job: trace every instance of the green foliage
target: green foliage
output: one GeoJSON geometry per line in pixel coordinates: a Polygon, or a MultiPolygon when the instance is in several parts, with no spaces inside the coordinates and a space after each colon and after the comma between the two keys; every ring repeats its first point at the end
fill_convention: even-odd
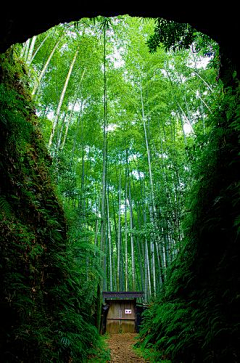
{"type": "Polygon", "coordinates": [[[237,306],[239,294],[239,279],[238,262],[239,250],[238,235],[239,205],[240,201],[238,177],[239,163],[239,140],[238,115],[239,92],[230,88],[226,91],[220,107],[211,118],[213,127],[208,140],[200,154],[196,151],[198,163],[194,168],[196,182],[189,196],[189,206],[190,212],[185,220],[185,240],[184,245],[177,258],[168,271],[168,277],[158,298],[145,313],[145,317],[140,336],[140,345],[144,348],[153,349],[159,360],[166,355],[174,362],[233,362],[238,361],[240,355],[239,348],[239,310],[237,306]]]}
{"type": "Polygon", "coordinates": [[[10,204],[9,204],[4,196],[0,196],[0,209],[1,213],[5,214],[8,218],[11,218],[11,214],[12,212],[10,204]]]}
{"type": "MultiPolygon", "coordinates": [[[[105,258],[105,282],[109,284],[111,272],[116,276],[112,276],[113,284],[117,284],[118,276],[128,271],[130,281],[132,273],[130,260],[134,253],[137,284],[139,289],[152,289],[154,269],[164,277],[166,270],[159,265],[169,265],[180,247],[183,234],[182,222],[185,211],[184,202],[193,179],[192,170],[198,162],[198,148],[203,148],[207,142],[211,126],[207,121],[207,117],[214,109],[220,88],[216,84],[216,71],[201,65],[203,58],[201,52],[195,53],[194,47],[176,52],[165,52],[162,47],[150,54],[146,43],[149,36],[154,30],[154,19],[144,20],[125,16],[110,19],[97,18],[94,22],[84,19],[78,22],[77,27],[62,25],[47,33],[36,38],[36,47],[47,39],[32,61],[31,65],[35,71],[35,78],[40,73],[46,63],[46,57],[59,39],[59,32],[63,31],[63,36],[39,85],[37,99],[37,107],[44,139],[47,145],[56,114],[67,71],[77,49],[80,51],[62,104],[50,153],[53,159],[52,173],[58,194],[69,217],[74,223],[76,234],[87,246],[99,246],[101,234],[102,169],[103,157],[103,89],[104,77],[103,73],[104,23],[109,26],[105,34],[106,42],[105,76],[106,86],[107,156],[107,174],[106,179],[109,202],[109,211],[105,210],[107,225],[106,238],[102,247],[101,258],[105,258]],[[151,263],[150,259],[153,237],[158,246],[151,263]],[[149,278],[143,271],[149,262],[149,278]],[[185,125],[190,126],[191,133],[184,133],[185,125]],[[117,270],[116,267],[118,256],[121,255],[117,270]],[[149,144],[149,157],[145,141],[149,144]],[[154,198],[154,213],[151,211],[154,198]],[[150,181],[150,168],[153,177],[150,181]],[[134,240],[132,250],[130,244],[134,240]]],[[[205,43],[204,37],[195,34],[202,48],[205,43]]],[[[89,261],[93,261],[90,253],[89,261]]]]}
{"type": "Polygon", "coordinates": [[[94,312],[95,296],[90,280],[86,276],[86,269],[82,269],[82,260],[87,256],[86,248],[78,241],[69,241],[67,234],[66,219],[61,205],[57,198],[49,168],[50,160],[36,124],[36,119],[28,91],[22,81],[23,67],[11,53],[2,58],[0,93],[1,121],[0,167],[1,165],[0,230],[1,235],[0,260],[1,285],[0,289],[1,329],[0,360],[6,362],[26,361],[51,362],[85,361],[89,352],[98,346],[98,333],[94,325],[94,312]],[[77,259],[76,251],[81,251],[77,259]]]}
{"type": "Polygon", "coordinates": [[[178,23],[161,18],[157,18],[155,27],[154,31],[154,35],[150,36],[147,42],[150,50],[150,52],[154,52],[159,47],[162,42],[166,50],[174,49],[180,49],[188,47],[193,43],[195,36],[195,31],[190,25],[182,23],[178,23]]]}
{"type": "Polygon", "coordinates": [[[207,67],[201,65],[206,56],[218,55],[218,46],[185,24],[177,24],[158,19],[154,37],[150,38],[149,45],[155,52],[149,53],[146,42],[154,27],[154,20],[148,19],[144,22],[127,16],[122,18],[100,18],[94,23],[87,20],[79,21],[77,26],[63,24],[37,37],[35,52],[31,54],[29,44],[34,44],[34,40],[16,48],[29,65],[28,71],[16,57],[13,49],[2,61],[0,92],[0,164],[3,177],[0,193],[1,234],[2,238],[0,264],[3,282],[0,288],[0,310],[5,318],[1,327],[3,362],[38,360],[42,362],[83,362],[89,359],[108,360],[94,325],[99,325],[100,287],[103,281],[107,287],[122,289],[128,281],[128,289],[145,290],[147,301],[158,289],[159,295],[147,311],[141,333],[140,346],[152,361],[192,362],[210,362],[233,361],[239,358],[239,283],[238,278],[239,234],[239,96],[235,89],[223,89],[216,81],[217,73],[210,62],[207,67]],[[34,98],[38,113],[42,116],[37,120],[26,81],[28,72],[38,85],[40,72],[48,65],[34,98]],[[59,102],[69,69],[77,48],[78,54],[62,103],[59,102]],[[104,136],[107,143],[106,194],[103,188],[103,148],[104,136]],[[43,141],[48,144],[53,124],[57,120],[56,129],[49,157],[43,141]],[[106,51],[105,72],[103,76],[103,47],[106,51]],[[49,64],[45,62],[57,43],[56,48],[49,64]],[[169,53],[158,46],[162,41],[169,53]],[[105,211],[100,207],[104,196],[105,211]],[[108,124],[103,133],[103,119],[108,124]],[[43,138],[38,130],[37,123],[41,126],[43,138]],[[107,92],[103,98],[103,83],[107,92]]]}
{"type": "Polygon", "coordinates": [[[104,363],[109,362],[111,358],[109,349],[106,342],[107,336],[108,335],[102,335],[99,341],[99,346],[95,351],[90,354],[89,354],[87,362],[92,363],[104,363]]]}
{"type": "Polygon", "coordinates": [[[207,35],[197,32],[191,25],[184,23],[178,23],[171,20],[167,20],[162,18],[157,18],[155,21],[154,33],[148,37],[147,44],[151,53],[156,52],[158,48],[164,47],[165,51],[178,51],[184,49],[188,49],[193,46],[195,52],[202,55],[207,56],[212,58],[210,64],[213,68],[218,69],[220,65],[219,62],[219,52],[218,45],[214,42],[207,35]]]}

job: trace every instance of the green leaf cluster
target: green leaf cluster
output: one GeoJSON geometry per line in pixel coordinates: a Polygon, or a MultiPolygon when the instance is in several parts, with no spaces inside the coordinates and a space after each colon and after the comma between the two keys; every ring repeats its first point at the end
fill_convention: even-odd
{"type": "Polygon", "coordinates": [[[162,43],[166,50],[174,49],[180,49],[188,47],[193,43],[195,36],[195,32],[193,28],[188,24],[183,23],[179,23],[161,18],[157,18],[155,27],[154,34],[150,36],[147,42],[150,50],[150,52],[154,52],[162,43]]]}
{"type": "Polygon", "coordinates": [[[239,99],[239,89],[228,88],[225,92],[220,108],[213,113],[211,121],[213,126],[209,141],[198,156],[198,163],[194,170],[196,181],[189,195],[188,205],[190,211],[185,219],[185,232],[184,245],[177,258],[168,270],[168,277],[156,301],[146,311],[144,321],[140,335],[140,346],[152,349],[160,360],[167,355],[172,362],[232,362],[237,361],[240,355],[239,348],[239,323],[240,319],[238,306],[239,300],[239,272],[238,268],[239,244],[239,208],[240,200],[238,179],[239,173],[239,115],[238,111],[239,99]]]}
{"type": "Polygon", "coordinates": [[[62,206],[57,197],[50,171],[51,161],[36,123],[36,118],[28,90],[22,82],[23,66],[11,52],[2,59],[0,93],[1,123],[0,163],[1,169],[0,210],[0,232],[1,236],[0,261],[1,284],[0,289],[1,324],[0,361],[5,362],[28,361],[49,362],[86,361],[88,355],[99,343],[99,336],[94,324],[95,289],[90,290],[90,285],[96,283],[95,275],[90,283],[86,281],[86,270],[82,268],[82,260],[87,256],[86,247],[77,240],[73,241],[68,237],[66,219],[62,206]]]}
{"type": "Polygon", "coordinates": [[[154,47],[163,42],[156,52],[149,53],[146,42],[154,27],[153,19],[144,20],[127,17],[108,19],[97,18],[95,22],[84,19],[76,25],[61,25],[25,43],[22,47],[22,58],[27,61],[29,74],[33,75],[38,87],[34,97],[40,119],[36,118],[26,81],[26,71],[21,61],[16,61],[14,53],[3,59],[2,82],[0,86],[1,114],[0,152],[3,180],[0,199],[2,244],[0,265],[4,281],[0,291],[2,311],[6,318],[2,327],[4,360],[10,362],[19,359],[28,361],[30,356],[43,362],[54,361],[58,362],[85,361],[88,354],[95,357],[94,349],[98,346],[98,334],[94,326],[99,326],[101,284],[104,289],[136,289],[145,291],[145,301],[149,301],[159,291],[146,313],[140,337],[141,346],[148,349],[156,361],[169,359],[173,362],[220,362],[238,359],[239,315],[238,309],[239,295],[238,265],[239,247],[239,95],[236,88],[223,89],[216,81],[217,73],[210,63],[203,67],[206,52],[217,54],[217,44],[196,33],[187,25],[158,20],[161,33],[154,47]],[[50,147],[49,139],[52,130],[55,134],[50,147]],[[29,44],[35,45],[35,53],[31,53],[29,44]],[[49,146],[50,157],[44,145],[43,139],[49,146]],[[37,123],[41,126],[43,137],[38,130],[37,123]]]}

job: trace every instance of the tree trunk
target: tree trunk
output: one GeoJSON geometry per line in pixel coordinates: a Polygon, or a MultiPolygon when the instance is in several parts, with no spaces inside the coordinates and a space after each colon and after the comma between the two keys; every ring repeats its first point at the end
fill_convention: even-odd
{"type": "Polygon", "coordinates": [[[78,99],[78,93],[80,86],[82,82],[83,77],[86,70],[87,69],[84,69],[79,83],[77,89],[75,96],[75,100],[73,104],[69,118],[67,123],[66,126],[65,132],[63,140],[61,144],[61,149],[63,149],[65,144],[68,132],[69,127],[72,119],[72,115],[76,104],[78,99]]]}
{"type": "Polygon", "coordinates": [[[31,64],[33,53],[34,48],[37,37],[36,36],[32,36],[34,37],[31,40],[30,47],[29,45],[29,50],[27,56],[26,62],[29,66],[31,64]]]}
{"type": "MultiPolygon", "coordinates": [[[[151,279],[150,266],[148,248],[148,244],[147,237],[146,234],[144,238],[145,250],[145,292],[145,302],[147,302],[152,293],[151,284],[151,279]]],[[[144,204],[144,209],[143,213],[144,225],[146,229],[146,208],[144,204]]]]}
{"type": "Polygon", "coordinates": [[[109,209],[109,191],[108,189],[106,196],[107,208],[107,212],[108,230],[108,234],[109,252],[109,273],[110,287],[110,291],[113,291],[113,275],[112,258],[112,247],[111,230],[110,214],[109,209]]]}
{"type": "Polygon", "coordinates": [[[32,93],[32,95],[35,95],[41,82],[41,80],[43,77],[46,71],[51,59],[54,54],[55,51],[58,46],[63,35],[63,32],[61,35],[55,44],[55,45],[52,50],[42,70],[38,78],[35,83],[32,93]]]}
{"type": "Polygon", "coordinates": [[[29,62],[29,64],[30,66],[33,61],[38,52],[41,48],[45,42],[48,38],[51,33],[50,30],[45,37],[39,45],[35,51],[32,55],[32,56],[29,62]]]}
{"type": "Polygon", "coordinates": [[[121,279],[121,170],[119,173],[119,185],[118,196],[119,200],[118,207],[118,240],[117,257],[117,287],[119,292],[122,284],[121,279]]]}
{"type": "Polygon", "coordinates": [[[53,123],[48,146],[50,149],[52,142],[55,132],[56,126],[57,126],[61,109],[64,98],[69,81],[73,68],[74,65],[79,51],[78,49],[75,53],[71,63],[70,66],[65,82],[60,98],[57,109],[55,119],[53,123]]]}
{"type": "Polygon", "coordinates": [[[127,187],[128,185],[127,174],[126,172],[125,185],[125,290],[128,291],[128,243],[127,220],[127,187]]]}
{"type": "MultiPolygon", "coordinates": [[[[103,33],[103,38],[104,36],[103,43],[103,79],[104,83],[103,88],[103,160],[102,183],[102,192],[101,215],[101,250],[104,254],[105,247],[106,225],[106,213],[105,209],[106,197],[106,184],[107,184],[106,180],[107,176],[106,177],[107,171],[107,95],[106,72],[106,25],[104,22],[103,33]]],[[[104,279],[106,279],[106,271],[104,271],[104,279]]],[[[104,262],[103,260],[101,265],[103,266],[104,262]]]]}
{"type": "Polygon", "coordinates": [[[130,232],[131,250],[131,257],[132,275],[132,288],[134,292],[136,288],[136,282],[135,265],[135,257],[134,242],[133,231],[132,233],[133,227],[133,212],[132,208],[131,191],[131,185],[129,180],[129,199],[130,217],[130,226],[131,232],[130,232]]]}
{"type": "MultiPolygon", "coordinates": [[[[147,132],[145,115],[143,98],[142,85],[140,87],[141,98],[142,116],[142,120],[143,124],[145,141],[147,154],[148,164],[149,177],[150,187],[150,200],[149,209],[151,220],[152,223],[155,228],[156,232],[157,232],[156,216],[155,205],[155,201],[154,190],[152,173],[151,160],[150,150],[149,145],[147,132]]],[[[156,294],[156,278],[155,257],[155,233],[152,233],[151,242],[151,257],[152,265],[153,287],[153,291],[154,297],[156,294]]]]}

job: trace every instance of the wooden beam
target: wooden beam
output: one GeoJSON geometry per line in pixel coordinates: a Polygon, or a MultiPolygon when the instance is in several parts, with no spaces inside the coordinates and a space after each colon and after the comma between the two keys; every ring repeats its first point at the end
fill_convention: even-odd
{"type": "Polygon", "coordinates": [[[133,321],[137,320],[134,318],[107,318],[107,321],[113,321],[111,320],[115,321],[122,320],[133,321]]]}
{"type": "Polygon", "coordinates": [[[105,291],[101,293],[104,299],[111,298],[117,299],[136,298],[142,298],[144,294],[143,292],[128,292],[130,291],[114,292],[105,291]]]}

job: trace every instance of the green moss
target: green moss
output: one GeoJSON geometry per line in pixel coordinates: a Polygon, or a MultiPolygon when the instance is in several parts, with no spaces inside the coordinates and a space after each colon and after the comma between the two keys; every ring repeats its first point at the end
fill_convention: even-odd
{"type": "Polygon", "coordinates": [[[189,207],[191,211],[185,221],[185,245],[168,272],[168,278],[156,302],[146,311],[143,325],[140,336],[140,347],[152,350],[160,362],[166,355],[173,362],[237,362],[240,356],[239,345],[240,328],[239,299],[240,284],[239,273],[239,215],[240,207],[239,180],[240,161],[239,156],[239,88],[226,88],[221,105],[212,117],[213,128],[209,139],[201,153],[196,148],[196,157],[197,163],[194,170],[196,182],[194,187],[189,195],[189,207]]]}
{"type": "Polygon", "coordinates": [[[83,361],[87,355],[88,347],[94,347],[98,339],[97,331],[91,323],[91,317],[87,312],[86,306],[81,305],[82,301],[80,281],[80,274],[72,255],[67,236],[67,226],[63,209],[56,195],[51,176],[50,170],[51,160],[44,145],[42,137],[37,126],[37,119],[27,86],[27,76],[23,64],[16,59],[14,53],[10,52],[1,58],[0,85],[0,158],[1,177],[0,200],[0,232],[1,236],[0,255],[0,274],[2,278],[0,290],[0,309],[1,317],[0,340],[0,360],[6,362],[26,361],[49,362],[66,362],[73,358],[77,361],[83,361]]]}

